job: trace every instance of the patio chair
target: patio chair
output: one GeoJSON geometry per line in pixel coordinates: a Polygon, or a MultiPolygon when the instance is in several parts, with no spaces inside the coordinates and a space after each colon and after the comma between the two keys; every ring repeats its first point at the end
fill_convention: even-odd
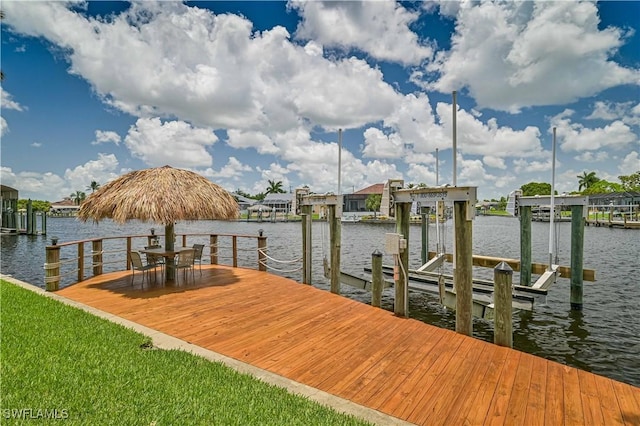
{"type": "Polygon", "coordinates": [[[158,265],[150,264],[143,264],[141,256],[138,251],[132,251],[130,254],[131,264],[132,270],[131,283],[133,286],[134,280],[135,271],[139,271],[142,272],[142,286],[144,286],[145,274],[147,275],[147,281],[149,281],[149,272],[152,268],[154,271],[154,278],[155,276],[155,269],[158,265]]]}
{"type": "Polygon", "coordinates": [[[182,268],[184,277],[188,282],[188,276],[189,268],[191,271],[192,279],[195,284],[194,267],[194,252],[193,248],[188,250],[183,250],[177,255],[177,259],[175,264],[176,276],[176,282],[178,285],[179,277],[179,272],[182,268]]]}
{"type": "Polygon", "coordinates": [[[193,245],[194,253],[194,264],[196,261],[199,265],[199,270],[201,276],[202,257],[203,253],[204,245],[202,244],[195,244],[193,245]]]}
{"type": "MultiPolygon", "coordinates": [[[[163,256],[154,254],[146,253],[147,264],[159,266],[161,269],[162,276],[164,276],[164,274],[165,260],[163,256]]],[[[145,250],[156,248],[160,248],[160,246],[158,245],[153,245],[151,246],[145,246],[145,250]]]]}

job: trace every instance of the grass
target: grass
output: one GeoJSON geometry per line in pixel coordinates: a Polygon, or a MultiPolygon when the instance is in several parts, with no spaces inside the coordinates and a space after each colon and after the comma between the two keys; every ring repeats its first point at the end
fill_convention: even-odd
{"type": "Polygon", "coordinates": [[[25,416],[46,416],[47,412],[38,410],[56,410],[59,417],[65,416],[64,424],[137,425],[350,425],[368,424],[358,419],[338,413],[326,407],[208,360],[182,351],[152,349],[150,340],[143,335],[71,307],[0,280],[1,325],[0,334],[0,386],[2,422],[28,423],[34,420],[12,420],[8,410],[31,409],[25,416]]]}

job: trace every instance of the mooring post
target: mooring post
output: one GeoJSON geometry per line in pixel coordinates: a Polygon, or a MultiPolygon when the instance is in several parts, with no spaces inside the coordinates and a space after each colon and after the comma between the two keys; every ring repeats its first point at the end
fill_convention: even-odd
{"type": "Polygon", "coordinates": [[[371,304],[375,307],[381,307],[381,299],[383,287],[382,260],[383,253],[376,249],[372,254],[372,300],[371,304]]]}
{"type": "Polygon", "coordinates": [[[47,214],[46,212],[42,212],[41,215],[42,219],[41,226],[42,224],[41,233],[42,235],[46,235],[47,233],[47,214]]]}
{"type": "Polygon", "coordinates": [[[302,227],[303,263],[303,284],[311,284],[311,274],[312,270],[311,266],[312,258],[311,247],[312,249],[311,240],[312,219],[311,212],[311,206],[302,206],[302,227]]]}
{"type": "Polygon", "coordinates": [[[421,207],[420,211],[421,215],[422,248],[421,253],[421,260],[423,265],[427,263],[428,259],[428,254],[429,238],[428,231],[429,217],[430,207],[421,207]]]}
{"type": "Polygon", "coordinates": [[[571,218],[571,273],[570,296],[570,304],[572,310],[582,310],[583,304],[583,261],[584,239],[584,228],[583,205],[575,205],[571,207],[572,220],[571,218]]]}
{"type": "Polygon", "coordinates": [[[531,214],[532,210],[531,206],[519,206],[520,232],[520,286],[532,286],[531,279],[532,272],[531,259],[531,253],[532,249],[531,242],[531,228],[532,216],[531,214]]]}
{"type": "Polygon", "coordinates": [[[52,240],[52,245],[46,247],[46,262],[44,266],[45,270],[45,287],[47,291],[56,291],[59,289],[60,275],[60,246],[57,245],[57,241],[52,240]]]}
{"type": "Polygon", "coordinates": [[[401,235],[406,241],[406,248],[399,254],[399,265],[400,269],[398,278],[395,282],[395,294],[394,313],[399,316],[408,317],[408,282],[407,278],[408,270],[408,256],[411,203],[396,203],[396,208],[395,212],[396,218],[396,232],[401,235]]]}
{"type": "Polygon", "coordinates": [[[35,234],[33,220],[33,212],[32,201],[30,198],[27,203],[26,214],[26,233],[27,235],[31,235],[35,234]]]}
{"type": "Polygon", "coordinates": [[[473,307],[472,290],[472,267],[473,263],[472,244],[472,221],[467,219],[468,201],[454,201],[454,221],[455,243],[455,252],[456,268],[454,272],[454,282],[456,293],[456,332],[470,336],[473,334],[473,326],[472,311],[473,307]]]}
{"type": "Polygon", "coordinates": [[[494,343],[501,346],[512,348],[513,344],[512,307],[512,280],[513,270],[507,263],[503,261],[494,268],[494,303],[495,307],[494,322],[494,343]]]}
{"type": "Polygon", "coordinates": [[[92,240],[92,257],[93,275],[96,276],[101,275],[103,271],[103,260],[102,243],[102,239],[92,240]]]}
{"type": "Polygon", "coordinates": [[[79,282],[83,281],[84,277],[84,242],[79,242],[77,245],[77,281],[79,282]]]}
{"type": "Polygon", "coordinates": [[[267,247],[267,237],[263,235],[263,231],[260,229],[258,239],[258,271],[267,271],[267,265],[266,267],[267,257],[266,253],[267,247]]]}
{"type": "Polygon", "coordinates": [[[335,294],[340,294],[340,257],[341,235],[341,218],[336,215],[337,205],[328,205],[328,217],[329,225],[331,254],[330,259],[330,284],[331,292],[335,294]]]}

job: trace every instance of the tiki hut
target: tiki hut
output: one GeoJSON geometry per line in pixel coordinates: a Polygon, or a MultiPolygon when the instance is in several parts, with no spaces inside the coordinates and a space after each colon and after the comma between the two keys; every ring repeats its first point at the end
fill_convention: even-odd
{"type": "Polygon", "coordinates": [[[78,213],[80,219],[86,221],[90,219],[98,221],[109,217],[119,224],[131,219],[161,224],[165,226],[165,246],[169,251],[174,249],[174,223],[178,221],[228,219],[236,219],[240,213],[236,200],[229,192],[200,175],[190,171],[165,166],[130,172],[102,186],[83,202],[78,213]]]}

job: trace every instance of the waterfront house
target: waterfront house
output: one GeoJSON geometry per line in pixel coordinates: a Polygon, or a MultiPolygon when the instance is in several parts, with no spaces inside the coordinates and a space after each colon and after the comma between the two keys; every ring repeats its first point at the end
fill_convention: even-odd
{"type": "Polygon", "coordinates": [[[66,197],[60,201],[52,202],[49,211],[49,215],[54,216],[76,216],[80,207],[70,197],[66,197]]]}

